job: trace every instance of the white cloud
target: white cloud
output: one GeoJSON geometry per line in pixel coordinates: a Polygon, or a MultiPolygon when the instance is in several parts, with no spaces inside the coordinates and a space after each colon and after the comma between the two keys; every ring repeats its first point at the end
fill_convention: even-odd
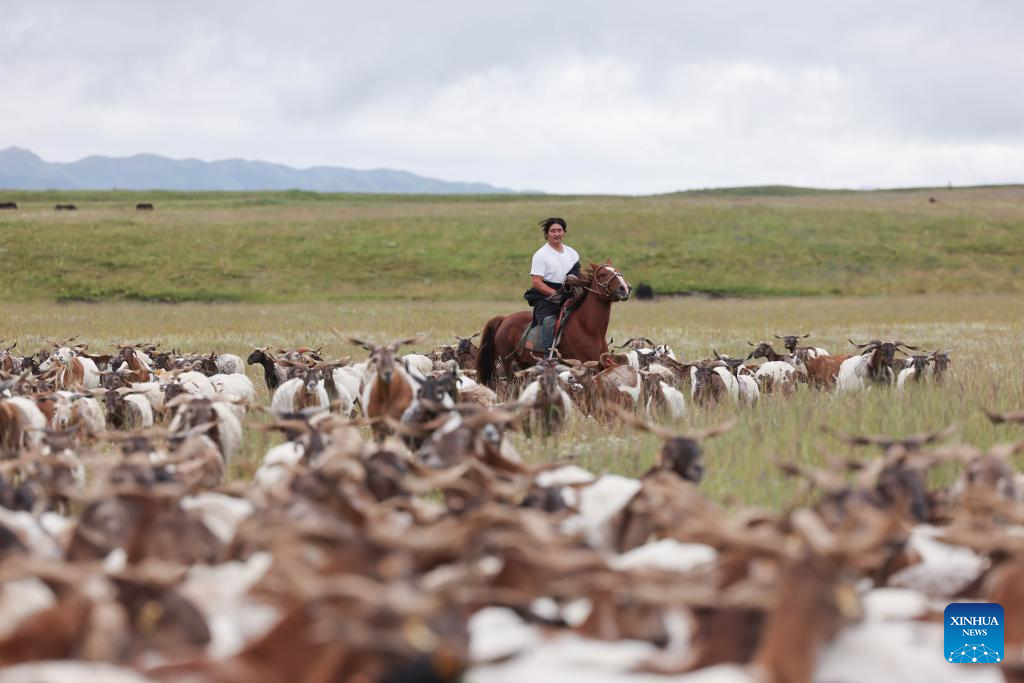
{"type": "Polygon", "coordinates": [[[155,5],[127,1],[95,7],[76,3],[14,3],[0,29],[0,129],[10,136],[0,142],[31,148],[49,160],[71,160],[91,153],[126,154],[148,151],[175,157],[246,157],[290,164],[401,168],[428,175],[550,191],[646,193],[693,187],[770,183],[852,187],[1024,181],[1024,73],[1018,69],[1024,50],[1016,34],[1024,9],[1016,3],[867,2],[844,7],[814,7],[782,0],[769,6],[754,1],[715,6],[657,1],[634,8],[621,3],[542,3],[530,0],[500,10],[462,0],[426,4],[400,3],[345,5],[325,1],[267,8],[238,3],[155,5]]]}

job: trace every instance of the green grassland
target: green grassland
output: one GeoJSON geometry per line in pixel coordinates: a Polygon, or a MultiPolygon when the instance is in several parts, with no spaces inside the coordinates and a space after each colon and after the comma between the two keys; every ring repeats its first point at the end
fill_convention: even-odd
{"type": "MultiPolygon", "coordinates": [[[[945,385],[916,387],[905,394],[877,389],[856,396],[802,390],[792,397],[767,396],[753,409],[725,405],[712,409],[690,409],[689,415],[670,426],[682,430],[707,426],[735,417],[739,422],[732,431],[706,445],[708,474],[702,488],[716,500],[780,508],[800,499],[798,483],[781,476],[771,462],[776,459],[821,464],[831,457],[872,458],[873,451],[853,450],[822,430],[823,426],[841,432],[903,435],[958,424],[961,431],[952,439],[985,447],[994,442],[1024,438],[1024,426],[991,426],[981,409],[1024,409],[1024,296],[971,294],[877,297],[818,297],[755,299],[674,298],[651,302],[631,301],[614,305],[610,334],[618,340],[639,334],[669,343],[685,358],[707,358],[713,349],[736,356],[748,349],[746,343],[779,334],[810,332],[812,341],[836,353],[849,350],[848,336],[860,342],[873,337],[896,338],[933,350],[940,347],[952,350],[951,374],[945,385]]],[[[0,337],[19,341],[18,350],[39,348],[43,339],[78,335],[98,352],[116,341],[150,341],[197,352],[221,351],[247,355],[250,345],[323,345],[328,356],[366,357],[363,350],[342,343],[330,330],[381,341],[425,330],[429,337],[415,349],[425,351],[450,337],[452,331],[468,335],[492,315],[513,311],[523,302],[503,301],[421,302],[391,301],[289,304],[183,304],[174,306],[123,302],[92,304],[21,303],[5,305],[0,316],[0,337]]],[[[593,470],[638,475],[650,465],[659,440],[626,427],[576,418],[559,437],[544,441],[511,435],[516,446],[532,462],[572,461],[593,470]]],[[[249,415],[243,448],[232,463],[233,476],[246,478],[277,439],[251,427],[268,419],[256,410],[249,415]]],[[[260,403],[268,406],[270,398],[259,371],[251,366],[248,373],[258,389],[260,403]]],[[[934,475],[947,483],[959,473],[958,466],[948,465],[934,475]]]]}
{"type": "Polygon", "coordinates": [[[740,188],[645,197],[501,195],[485,196],[419,196],[320,194],[301,192],[252,193],[0,192],[0,201],[18,201],[19,211],[0,211],[0,301],[284,302],[339,303],[372,299],[449,299],[514,298],[526,288],[529,256],[541,243],[537,220],[557,214],[569,220],[568,240],[587,260],[613,259],[632,283],[647,282],[658,292],[756,296],[846,296],[954,293],[1021,293],[1024,262],[1024,187],[1007,187],[860,192],[816,191],[782,187],[740,188]],[[154,213],[135,212],[134,205],[142,200],[156,204],[154,213]],[[54,203],[76,203],[78,212],[54,212],[54,203]]]}

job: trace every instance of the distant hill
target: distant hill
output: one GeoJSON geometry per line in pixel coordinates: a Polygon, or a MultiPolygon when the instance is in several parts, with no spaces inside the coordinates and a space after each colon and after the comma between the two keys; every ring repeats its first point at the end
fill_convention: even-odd
{"type": "Polygon", "coordinates": [[[27,190],[85,190],[94,189],[214,191],[302,190],[321,192],[399,193],[420,194],[471,194],[508,193],[513,191],[482,183],[452,182],[420,176],[409,172],[387,169],[359,170],[327,166],[298,169],[279,164],[233,159],[209,162],[193,159],[176,160],[152,154],[140,154],[128,157],[90,156],[71,163],[46,162],[29,150],[12,146],[0,151],[0,188],[27,190]]]}

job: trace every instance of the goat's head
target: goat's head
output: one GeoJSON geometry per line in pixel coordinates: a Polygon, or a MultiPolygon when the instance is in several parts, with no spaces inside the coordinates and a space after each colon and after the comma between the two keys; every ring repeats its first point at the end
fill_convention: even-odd
{"type": "Polygon", "coordinates": [[[895,354],[898,349],[911,350],[918,350],[919,347],[909,345],[901,341],[882,341],[878,339],[874,339],[861,345],[849,340],[859,351],[860,355],[870,355],[870,371],[872,378],[878,381],[884,381],[891,378],[894,371],[895,354]]]}
{"type": "Polygon", "coordinates": [[[761,358],[771,358],[778,355],[772,347],[770,342],[762,340],[755,344],[747,340],[748,345],[755,347],[753,351],[747,356],[747,360],[761,358]]]}
{"type": "Polygon", "coordinates": [[[154,348],[153,350],[147,352],[152,362],[152,367],[156,369],[170,370],[173,365],[173,361],[171,353],[166,351],[159,351],[154,348]]]}
{"type": "Polygon", "coordinates": [[[67,366],[71,361],[74,356],[73,350],[68,347],[61,347],[49,354],[39,363],[39,372],[46,372],[57,367],[67,366]]]}
{"type": "Polygon", "coordinates": [[[538,396],[545,397],[552,397],[557,395],[560,390],[559,372],[572,371],[580,366],[569,366],[561,364],[558,359],[538,359],[537,364],[530,368],[517,372],[516,377],[527,377],[539,382],[538,396]]]}
{"type": "Polygon", "coordinates": [[[267,353],[265,348],[254,347],[252,351],[248,356],[246,360],[247,364],[251,365],[256,364],[263,364],[265,361],[272,360],[270,356],[267,353]]]}
{"type": "Polygon", "coordinates": [[[216,352],[211,352],[210,354],[201,356],[199,362],[199,371],[208,376],[218,374],[219,370],[216,363],[216,359],[217,355],[216,352]]]}
{"type": "Polygon", "coordinates": [[[322,369],[315,367],[313,367],[306,370],[303,377],[304,387],[307,394],[315,394],[317,391],[319,383],[324,379],[324,373],[322,369]]]}
{"type": "Polygon", "coordinates": [[[445,402],[446,396],[453,401],[457,398],[457,381],[454,373],[446,372],[437,377],[428,377],[421,381],[414,374],[408,373],[418,385],[417,396],[420,400],[439,405],[445,402]]]}
{"type": "Polygon", "coordinates": [[[931,354],[930,358],[933,363],[934,373],[937,379],[941,377],[946,371],[950,365],[949,350],[941,351],[937,350],[931,354]]]}
{"type": "Polygon", "coordinates": [[[458,340],[457,353],[461,355],[473,354],[477,350],[472,341],[473,339],[481,334],[480,332],[475,333],[467,337],[463,337],[453,333],[453,337],[458,340]]]}
{"type": "Polygon", "coordinates": [[[720,355],[717,350],[712,349],[716,359],[724,364],[729,369],[730,373],[736,376],[740,367],[744,364],[745,359],[741,358],[733,358],[728,356],[720,355]]]}
{"type": "MultiPolygon", "coordinates": [[[[416,343],[422,340],[424,335],[420,334],[413,337],[395,340],[386,345],[378,346],[370,342],[355,338],[344,338],[348,343],[362,347],[370,352],[370,362],[376,369],[379,379],[386,385],[390,385],[394,378],[397,369],[398,359],[397,351],[401,346],[416,343]]],[[[340,337],[340,333],[335,330],[335,334],[340,337]]]]}
{"type": "Polygon", "coordinates": [[[606,369],[618,366],[629,366],[629,358],[628,354],[613,354],[608,352],[600,354],[598,362],[602,368],[606,369]]]}
{"type": "Polygon", "coordinates": [[[717,361],[707,361],[686,365],[692,368],[693,386],[693,398],[696,403],[703,404],[718,399],[724,387],[720,376],[714,371],[718,368],[727,367],[725,363],[717,361]]]}
{"type": "MultiPolygon", "coordinates": [[[[13,372],[16,364],[15,359],[11,352],[16,347],[17,341],[9,347],[5,348],[0,348],[0,370],[7,372],[13,372]]],[[[21,366],[19,358],[17,365],[21,366]]]]}
{"type": "Polygon", "coordinates": [[[799,342],[799,339],[803,339],[807,338],[811,335],[809,333],[802,335],[784,335],[782,336],[775,334],[775,338],[782,340],[784,342],[784,346],[790,354],[794,352],[799,342]]]}
{"type": "Polygon", "coordinates": [[[734,426],[735,419],[702,431],[685,434],[679,434],[659,426],[649,423],[627,411],[616,409],[620,416],[626,422],[660,437],[664,441],[651,471],[671,471],[683,479],[698,485],[702,480],[705,470],[700,444],[705,440],[726,432],[734,426]]]}
{"type": "Polygon", "coordinates": [[[920,354],[910,356],[905,367],[912,367],[914,371],[914,379],[920,379],[925,371],[931,359],[929,354],[920,354]]]}

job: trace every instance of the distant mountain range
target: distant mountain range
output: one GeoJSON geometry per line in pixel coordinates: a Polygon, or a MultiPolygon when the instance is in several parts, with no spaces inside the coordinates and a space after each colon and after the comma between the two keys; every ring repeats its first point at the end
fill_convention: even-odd
{"type": "Polygon", "coordinates": [[[209,162],[193,159],[176,160],[152,154],[140,154],[128,157],[90,156],[71,163],[46,162],[29,150],[12,146],[0,151],[0,188],[30,190],[60,189],[75,190],[91,189],[221,191],[289,190],[294,189],[322,192],[347,192],[433,194],[508,193],[513,191],[482,183],[452,182],[420,176],[409,172],[387,169],[359,170],[327,166],[298,169],[275,163],[234,159],[209,162]]]}

